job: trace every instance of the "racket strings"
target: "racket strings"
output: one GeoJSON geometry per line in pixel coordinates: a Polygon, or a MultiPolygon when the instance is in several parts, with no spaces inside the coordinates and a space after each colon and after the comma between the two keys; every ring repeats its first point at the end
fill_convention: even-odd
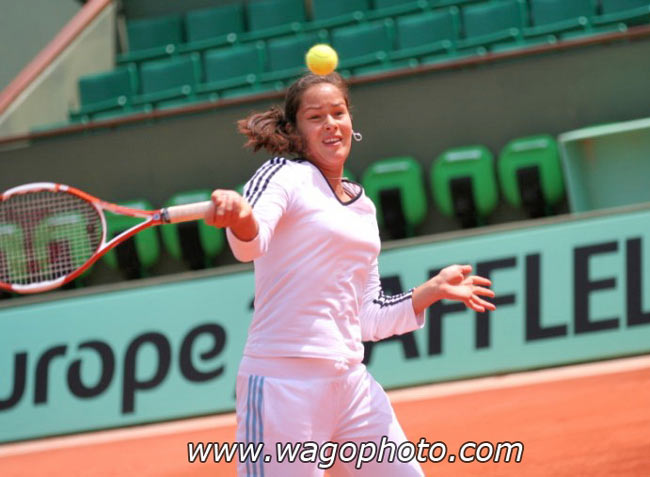
{"type": "Polygon", "coordinates": [[[34,191],[14,195],[0,203],[0,282],[16,285],[26,285],[51,281],[70,274],[90,259],[100,245],[102,238],[102,222],[99,212],[87,201],[67,192],[41,191],[34,191]]]}

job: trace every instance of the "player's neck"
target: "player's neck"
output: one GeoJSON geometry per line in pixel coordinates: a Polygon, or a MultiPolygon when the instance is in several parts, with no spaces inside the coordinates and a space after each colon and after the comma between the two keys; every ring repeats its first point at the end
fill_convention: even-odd
{"type": "Polygon", "coordinates": [[[326,168],[318,165],[316,165],[326,180],[337,197],[342,201],[346,201],[350,199],[350,196],[348,195],[343,187],[342,182],[344,178],[343,173],[343,167],[330,168],[326,168]]]}

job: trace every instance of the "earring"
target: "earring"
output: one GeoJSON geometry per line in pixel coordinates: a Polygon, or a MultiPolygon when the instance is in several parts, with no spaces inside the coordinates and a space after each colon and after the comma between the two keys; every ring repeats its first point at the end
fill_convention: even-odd
{"type": "Polygon", "coordinates": [[[361,133],[353,131],[352,134],[354,140],[358,142],[362,141],[363,137],[361,133]]]}

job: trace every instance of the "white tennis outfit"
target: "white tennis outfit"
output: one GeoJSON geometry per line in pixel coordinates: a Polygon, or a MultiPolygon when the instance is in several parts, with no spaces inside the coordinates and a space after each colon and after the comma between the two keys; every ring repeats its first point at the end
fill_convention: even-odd
{"type": "MultiPolygon", "coordinates": [[[[379,441],[383,435],[397,444],[406,440],[383,389],[370,375],[362,363],[364,349],[361,341],[377,340],[423,327],[424,315],[415,315],[412,304],[412,291],[387,297],[381,289],[377,264],[380,242],[374,206],[359,184],[344,180],[343,185],[351,199],[347,203],[340,200],[318,168],[306,160],[292,160],[276,157],[263,164],[244,187],[244,195],[251,205],[259,227],[258,235],[251,242],[240,241],[228,228],[226,237],[237,260],[255,262],[255,290],[254,313],[237,379],[237,442],[264,442],[266,453],[274,456],[271,462],[243,462],[238,465],[238,475],[295,476],[318,476],[324,473],[313,463],[279,463],[275,457],[276,442],[379,441]]],[[[341,463],[328,472],[332,475],[410,476],[423,475],[418,463],[390,462],[366,463],[360,471],[341,463]]]]}

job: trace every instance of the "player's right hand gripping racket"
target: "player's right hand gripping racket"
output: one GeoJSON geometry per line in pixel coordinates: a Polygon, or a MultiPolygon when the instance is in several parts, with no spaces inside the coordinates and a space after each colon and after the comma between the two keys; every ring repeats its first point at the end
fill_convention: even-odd
{"type": "Polygon", "coordinates": [[[202,219],[211,206],[210,201],[174,206],[153,211],[133,209],[106,202],[70,186],[55,183],[42,182],[28,184],[10,189],[0,195],[0,289],[21,293],[36,293],[56,288],[75,279],[110,249],[146,228],[157,225],[202,219]],[[142,222],[118,235],[107,242],[104,209],[116,214],[142,218],[142,222]]]}

